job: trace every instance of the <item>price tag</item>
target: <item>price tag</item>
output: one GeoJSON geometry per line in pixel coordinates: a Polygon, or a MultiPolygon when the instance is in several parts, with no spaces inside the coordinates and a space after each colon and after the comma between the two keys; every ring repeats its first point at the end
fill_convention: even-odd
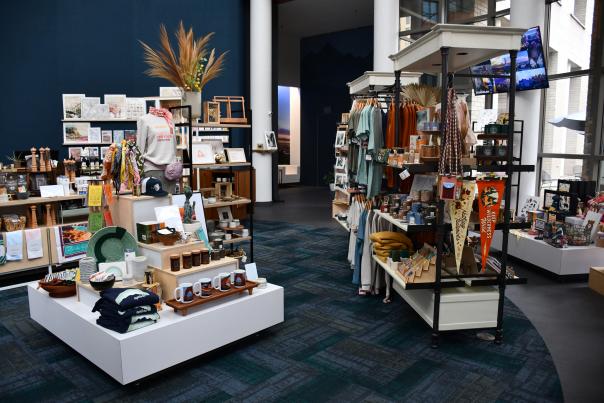
{"type": "Polygon", "coordinates": [[[407,169],[404,169],[399,175],[399,177],[402,179],[400,180],[404,180],[410,177],[410,174],[407,169]]]}
{"type": "Polygon", "coordinates": [[[370,161],[372,161],[372,156],[368,154],[365,156],[365,160],[370,161]]]}

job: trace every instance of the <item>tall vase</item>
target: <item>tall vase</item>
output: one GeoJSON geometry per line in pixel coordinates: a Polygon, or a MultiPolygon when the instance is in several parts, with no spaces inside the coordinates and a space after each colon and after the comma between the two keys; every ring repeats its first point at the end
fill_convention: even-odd
{"type": "Polygon", "coordinates": [[[202,116],[202,111],[201,92],[184,92],[183,101],[183,105],[190,105],[191,107],[192,119],[200,119],[202,116]]]}

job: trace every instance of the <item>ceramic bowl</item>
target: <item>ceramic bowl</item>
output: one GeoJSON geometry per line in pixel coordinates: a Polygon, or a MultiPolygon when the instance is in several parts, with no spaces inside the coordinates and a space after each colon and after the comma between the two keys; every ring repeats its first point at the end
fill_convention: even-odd
{"type": "Polygon", "coordinates": [[[98,291],[102,291],[110,288],[114,286],[115,280],[115,276],[111,275],[109,279],[108,280],[100,281],[96,281],[90,280],[90,284],[93,288],[94,289],[98,291]]]}

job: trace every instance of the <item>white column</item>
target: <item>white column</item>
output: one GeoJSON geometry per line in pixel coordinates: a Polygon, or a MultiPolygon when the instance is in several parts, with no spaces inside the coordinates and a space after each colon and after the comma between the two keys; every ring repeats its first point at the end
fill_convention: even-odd
{"type": "MultiPolygon", "coordinates": [[[[271,98],[272,88],[272,0],[255,0],[250,2],[250,84],[251,96],[250,105],[252,112],[252,148],[257,148],[257,144],[265,144],[264,133],[272,130],[272,102],[271,98]]],[[[272,155],[263,153],[253,153],[252,161],[256,172],[256,202],[272,202],[272,155]]]]}
{"type": "MultiPolygon", "coordinates": [[[[537,155],[539,151],[540,122],[542,95],[540,90],[516,92],[515,119],[519,119],[524,120],[524,137],[522,145],[522,150],[523,156],[521,164],[533,164],[537,167],[537,155]]],[[[542,0],[511,0],[510,10],[511,26],[519,28],[530,28],[539,25],[542,35],[545,31],[544,27],[545,17],[545,2],[542,0]]],[[[521,207],[527,196],[536,194],[536,190],[537,171],[529,173],[522,173],[519,192],[519,206],[521,207]]],[[[515,206],[515,201],[513,196],[512,206],[515,206]]],[[[548,43],[544,43],[545,49],[548,43]]]]}
{"type": "Polygon", "coordinates": [[[399,36],[399,0],[374,0],[374,44],[373,67],[374,71],[389,72],[393,72],[393,62],[387,57],[398,52],[399,36]]]}

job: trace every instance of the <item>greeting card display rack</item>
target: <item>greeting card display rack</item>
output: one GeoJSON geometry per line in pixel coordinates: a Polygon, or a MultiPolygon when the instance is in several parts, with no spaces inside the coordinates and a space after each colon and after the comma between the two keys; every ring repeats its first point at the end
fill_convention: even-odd
{"type": "MultiPolygon", "coordinates": [[[[194,169],[199,171],[204,170],[210,170],[214,171],[227,170],[230,177],[234,176],[234,168],[249,170],[249,198],[242,197],[229,201],[218,201],[212,204],[206,203],[207,199],[204,196],[204,209],[208,210],[223,207],[240,206],[245,205],[249,223],[249,235],[226,240],[222,243],[229,246],[233,249],[235,244],[249,241],[249,262],[254,262],[254,245],[253,238],[254,216],[254,208],[253,201],[255,189],[253,169],[251,162],[230,162],[210,164],[194,164],[192,159],[193,151],[193,127],[197,131],[196,136],[216,138],[217,133],[226,138],[226,144],[230,147],[233,143],[231,129],[245,129],[245,149],[248,159],[252,158],[251,112],[246,112],[249,119],[247,124],[217,124],[199,123],[191,118],[191,105],[169,107],[171,112],[179,110],[184,122],[175,123],[175,127],[182,127],[187,128],[188,141],[185,148],[188,154],[185,164],[183,157],[183,162],[188,171],[190,185],[194,190],[193,177],[194,169]]],[[[198,185],[197,190],[202,191],[198,185]]]]}
{"type": "MultiPolygon", "coordinates": [[[[495,328],[495,343],[500,344],[503,339],[503,312],[506,284],[525,284],[525,279],[507,276],[507,256],[509,229],[525,225],[510,222],[510,200],[512,183],[511,179],[514,172],[531,172],[535,166],[514,164],[513,152],[508,152],[505,165],[478,165],[468,170],[487,173],[504,172],[507,176],[504,194],[504,221],[495,228],[502,231],[502,243],[499,272],[487,269],[485,273],[467,274],[452,274],[443,270],[444,242],[445,233],[451,230],[451,225],[444,222],[445,200],[437,199],[437,225],[407,225],[393,219],[389,220],[402,231],[436,231],[436,267],[434,280],[421,283],[405,283],[403,278],[378,260],[394,280],[394,288],[432,328],[432,347],[438,347],[440,332],[450,330],[495,328]],[[496,320],[491,319],[492,313],[486,316],[480,307],[496,310],[496,320]],[[479,300],[480,304],[468,304],[479,300]],[[496,293],[491,286],[497,286],[496,293]]],[[[433,74],[442,73],[442,103],[447,102],[448,89],[453,86],[453,76],[464,77],[479,77],[469,74],[456,73],[483,61],[509,52],[511,61],[511,71],[516,71],[516,56],[524,29],[441,24],[433,27],[431,31],[406,48],[391,56],[394,64],[395,85],[395,122],[399,119],[401,85],[399,80],[402,70],[433,74]]],[[[508,113],[509,123],[507,142],[508,150],[513,150],[516,84],[514,80],[510,80],[508,113]]],[[[441,128],[446,120],[447,104],[441,107],[441,128]]],[[[434,164],[426,164],[421,171],[437,173],[434,164]]],[[[395,125],[395,137],[398,145],[399,125],[395,125]]],[[[510,76],[491,75],[487,78],[509,78],[510,76]]]]}

